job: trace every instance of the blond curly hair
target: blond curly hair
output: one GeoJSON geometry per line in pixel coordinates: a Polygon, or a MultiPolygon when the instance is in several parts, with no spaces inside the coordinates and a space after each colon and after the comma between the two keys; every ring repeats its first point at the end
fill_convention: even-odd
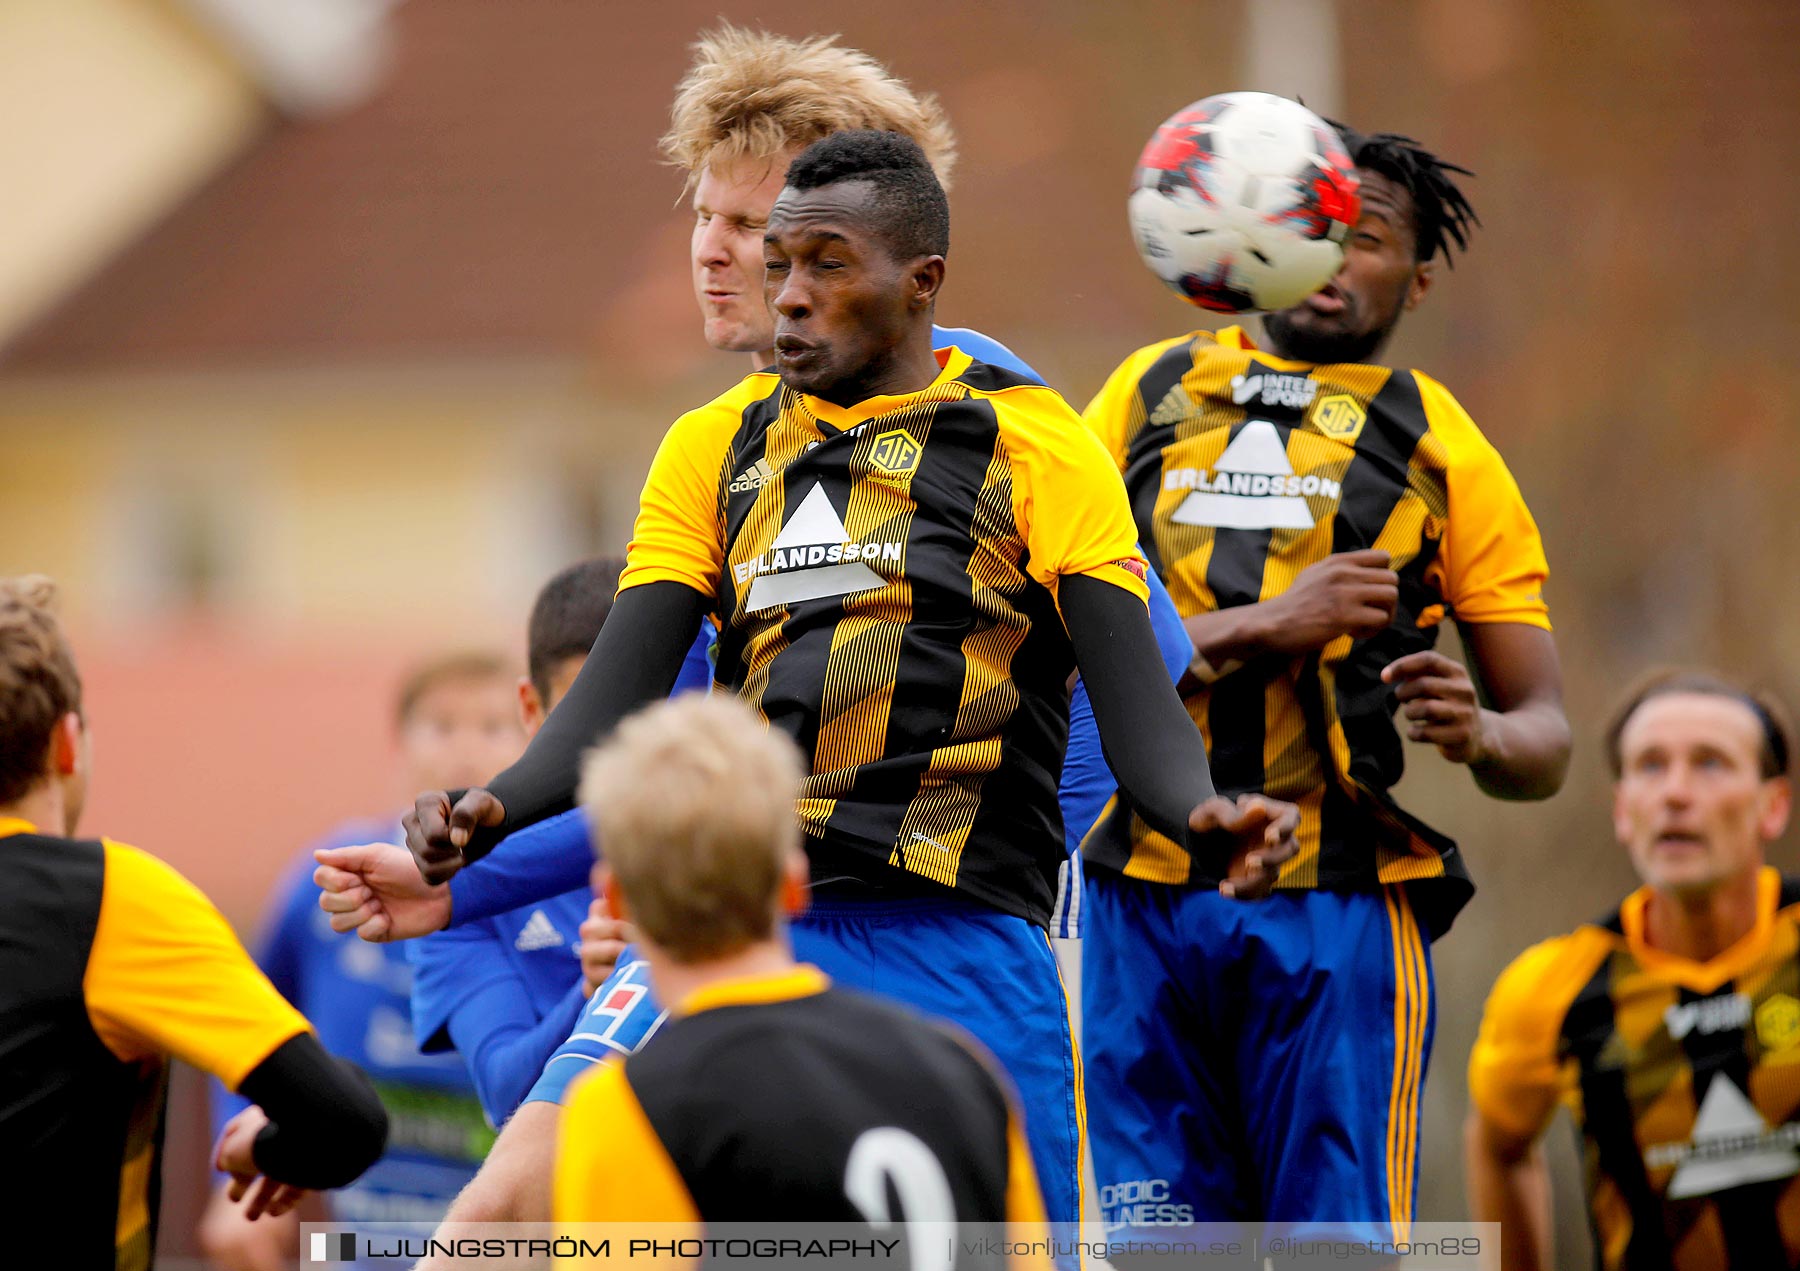
{"type": "Polygon", "coordinates": [[[954,133],[935,95],[916,93],[867,53],[838,46],[836,35],[799,40],[727,25],[702,34],[695,44],[695,60],[677,87],[669,128],[659,145],[668,162],[684,170],[690,190],[708,164],[746,159],[765,160],[807,146],[831,133],[859,128],[899,132],[918,142],[946,190],[957,154],[954,133]]]}

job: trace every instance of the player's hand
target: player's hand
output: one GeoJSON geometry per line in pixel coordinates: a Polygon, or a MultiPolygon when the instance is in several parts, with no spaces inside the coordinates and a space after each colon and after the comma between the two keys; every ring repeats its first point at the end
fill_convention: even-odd
{"type": "Polygon", "coordinates": [[[1434,744],[1448,761],[1464,764],[1478,763],[1488,751],[1483,711],[1472,679],[1463,664],[1430,650],[1400,658],[1382,669],[1382,682],[1397,686],[1396,697],[1408,722],[1407,737],[1413,741],[1434,744]]]}
{"type": "Polygon", "coordinates": [[[1220,884],[1221,895],[1246,900],[1263,898],[1272,891],[1282,864],[1297,853],[1298,808],[1291,804],[1256,794],[1243,794],[1234,801],[1218,795],[1198,805],[1189,816],[1189,828],[1196,833],[1221,835],[1231,844],[1232,855],[1225,879],[1220,884]]]}
{"type": "Polygon", "coordinates": [[[579,926],[579,954],[587,995],[591,996],[612,974],[624,949],[638,935],[630,923],[607,915],[603,900],[596,898],[591,903],[588,916],[579,926]]]}
{"type": "Polygon", "coordinates": [[[1376,635],[1392,622],[1398,600],[1398,576],[1389,566],[1392,558],[1385,550],[1367,549],[1333,554],[1301,570],[1287,590],[1268,602],[1270,627],[1261,643],[1268,650],[1289,655],[1311,652],[1346,634],[1358,639],[1376,635]]]}
{"type": "Polygon", "coordinates": [[[232,1176],[227,1191],[227,1198],[234,1204],[248,1196],[243,1213],[245,1220],[254,1220],[266,1214],[274,1218],[292,1210],[306,1194],[304,1189],[281,1183],[262,1175],[254,1160],[253,1149],[256,1138],[268,1121],[261,1109],[253,1106],[243,1110],[227,1123],[215,1148],[213,1167],[232,1176]]]}
{"type": "Polygon", "coordinates": [[[332,930],[339,932],[357,931],[363,940],[376,943],[419,937],[448,927],[452,904],[448,884],[429,885],[421,877],[411,854],[404,848],[384,843],[314,850],[317,867],[312,879],[321,889],[320,908],[331,915],[332,930]]]}
{"type": "Polygon", "coordinates": [[[474,788],[465,792],[452,808],[447,792],[429,791],[418,795],[413,809],[402,817],[408,849],[416,860],[419,873],[429,883],[446,883],[465,863],[464,852],[476,828],[497,826],[504,820],[504,806],[484,788],[474,788]]]}

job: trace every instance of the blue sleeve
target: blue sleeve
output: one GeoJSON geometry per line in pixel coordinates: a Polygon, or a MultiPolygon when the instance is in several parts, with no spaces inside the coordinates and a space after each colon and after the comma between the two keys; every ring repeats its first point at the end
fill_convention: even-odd
{"type": "Polygon", "coordinates": [[[574,1029],[586,999],[582,984],[573,985],[553,1010],[537,1020],[527,999],[512,985],[493,981],[466,990],[449,1015],[447,1029],[457,1051],[464,1057],[482,1107],[491,1124],[498,1127],[517,1109],[541,1074],[549,1057],[574,1029]]]}
{"type": "Polygon", "coordinates": [[[714,677],[714,651],[716,647],[717,633],[710,620],[703,620],[694,644],[690,648],[671,692],[671,696],[694,691],[710,691],[714,677]]]}
{"type": "Polygon", "coordinates": [[[1147,571],[1147,583],[1149,591],[1149,610],[1153,631],[1167,671],[1171,680],[1179,682],[1186,669],[1193,661],[1195,650],[1182,618],[1168,593],[1165,585],[1155,571],[1147,571]]]}
{"type": "MultiPolygon", "coordinates": [[[[1069,739],[1059,792],[1064,822],[1066,849],[1073,852],[1097,820],[1119,786],[1106,761],[1085,683],[1078,680],[1070,700],[1069,739]]],[[[1193,658],[1193,647],[1181,618],[1159,577],[1151,570],[1148,574],[1150,617],[1165,669],[1171,680],[1178,680],[1193,658]]]]}
{"type": "Polygon", "coordinates": [[[460,871],[449,881],[453,928],[587,886],[595,858],[584,816],[578,807],[517,831],[501,840],[490,853],[460,871]]]}
{"type": "Polygon", "coordinates": [[[976,360],[1013,372],[1039,384],[1045,384],[1044,379],[1027,363],[1003,344],[973,329],[933,326],[933,344],[935,348],[955,346],[976,360]]]}
{"type": "Polygon", "coordinates": [[[563,1095],[576,1078],[597,1063],[636,1052],[660,1027],[668,1015],[656,1000],[649,984],[648,964],[637,956],[635,948],[627,945],[613,973],[586,1004],[566,1040],[553,1053],[523,1101],[561,1103],[563,1095]]]}

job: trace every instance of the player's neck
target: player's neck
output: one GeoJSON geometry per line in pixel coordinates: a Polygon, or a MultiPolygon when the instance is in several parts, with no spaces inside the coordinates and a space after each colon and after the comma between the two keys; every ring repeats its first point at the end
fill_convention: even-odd
{"type": "Polygon", "coordinates": [[[1652,890],[1644,914],[1644,940],[1655,950],[1698,962],[1710,961],[1748,935],[1757,925],[1760,901],[1759,870],[1752,870],[1723,882],[1720,886],[1700,894],[1684,895],[1669,891],[1652,890]]]}
{"type": "Polygon", "coordinates": [[[869,365],[862,373],[814,396],[841,408],[850,409],[871,398],[909,394],[921,391],[930,386],[941,372],[927,327],[892,350],[876,364],[869,365]]]}
{"type": "Polygon", "coordinates": [[[698,991],[725,982],[781,975],[792,971],[797,964],[784,940],[773,939],[755,943],[722,957],[694,963],[676,962],[660,950],[648,947],[644,950],[658,998],[678,1012],[681,1003],[698,991]]]}
{"type": "Polygon", "coordinates": [[[17,819],[32,823],[42,834],[63,835],[68,828],[66,821],[67,806],[60,783],[54,780],[44,780],[35,785],[16,801],[0,805],[0,819],[17,819]]]}
{"type": "Polygon", "coordinates": [[[771,349],[750,354],[752,361],[750,373],[755,374],[775,364],[775,352],[771,349]]]}

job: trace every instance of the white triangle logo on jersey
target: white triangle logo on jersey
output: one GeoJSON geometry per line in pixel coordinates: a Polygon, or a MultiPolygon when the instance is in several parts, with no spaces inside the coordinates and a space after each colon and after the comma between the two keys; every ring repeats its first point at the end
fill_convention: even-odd
{"type": "Polygon", "coordinates": [[[562,946],[566,943],[565,938],[541,909],[534,909],[530,917],[515,939],[514,946],[517,951],[528,952],[562,946]]]}
{"type": "Polygon", "coordinates": [[[897,564],[903,559],[904,545],[898,542],[855,543],[820,483],[815,485],[801,501],[767,551],[757,559],[734,565],[734,576],[739,584],[753,578],[746,602],[746,611],[754,615],[805,601],[855,593],[885,586],[888,580],[862,561],[879,559],[897,564]]]}
{"type": "Polygon", "coordinates": [[[1296,478],[1278,430],[1270,420],[1252,420],[1243,427],[1216,461],[1210,481],[1204,473],[1194,474],[1194,489],[1170,517],[1175,524],[1249,530],[1314,528],[1315,521],[1302,491],[1310,482],[1313,492],[1337,492],[1337,482],[1324,483],[1317,477],[1296,478]]]}
{"type": "Polygon", "coordinates": [[[1789,1177],[1800,1172],[1800,1153],[1795,1150],[1794,1137],[1800,1127],[1785,1125],[1774,1134],[1740,1088],[1724,1074],[1714,1074],[1698,1110],[1690,1140],[1667,1189],[1667,1198],[1677,1200],[1707,1195],[1736,1187],[1789,1177]]]}
{"type": "Polygon", "coordinates": [[[822,484],[815,484],[791,516],[786,525],[771,544],[772,548],[804,547],[816,544],[840,544],[849,540],[848,531],[824,492],[822,484]]]}

